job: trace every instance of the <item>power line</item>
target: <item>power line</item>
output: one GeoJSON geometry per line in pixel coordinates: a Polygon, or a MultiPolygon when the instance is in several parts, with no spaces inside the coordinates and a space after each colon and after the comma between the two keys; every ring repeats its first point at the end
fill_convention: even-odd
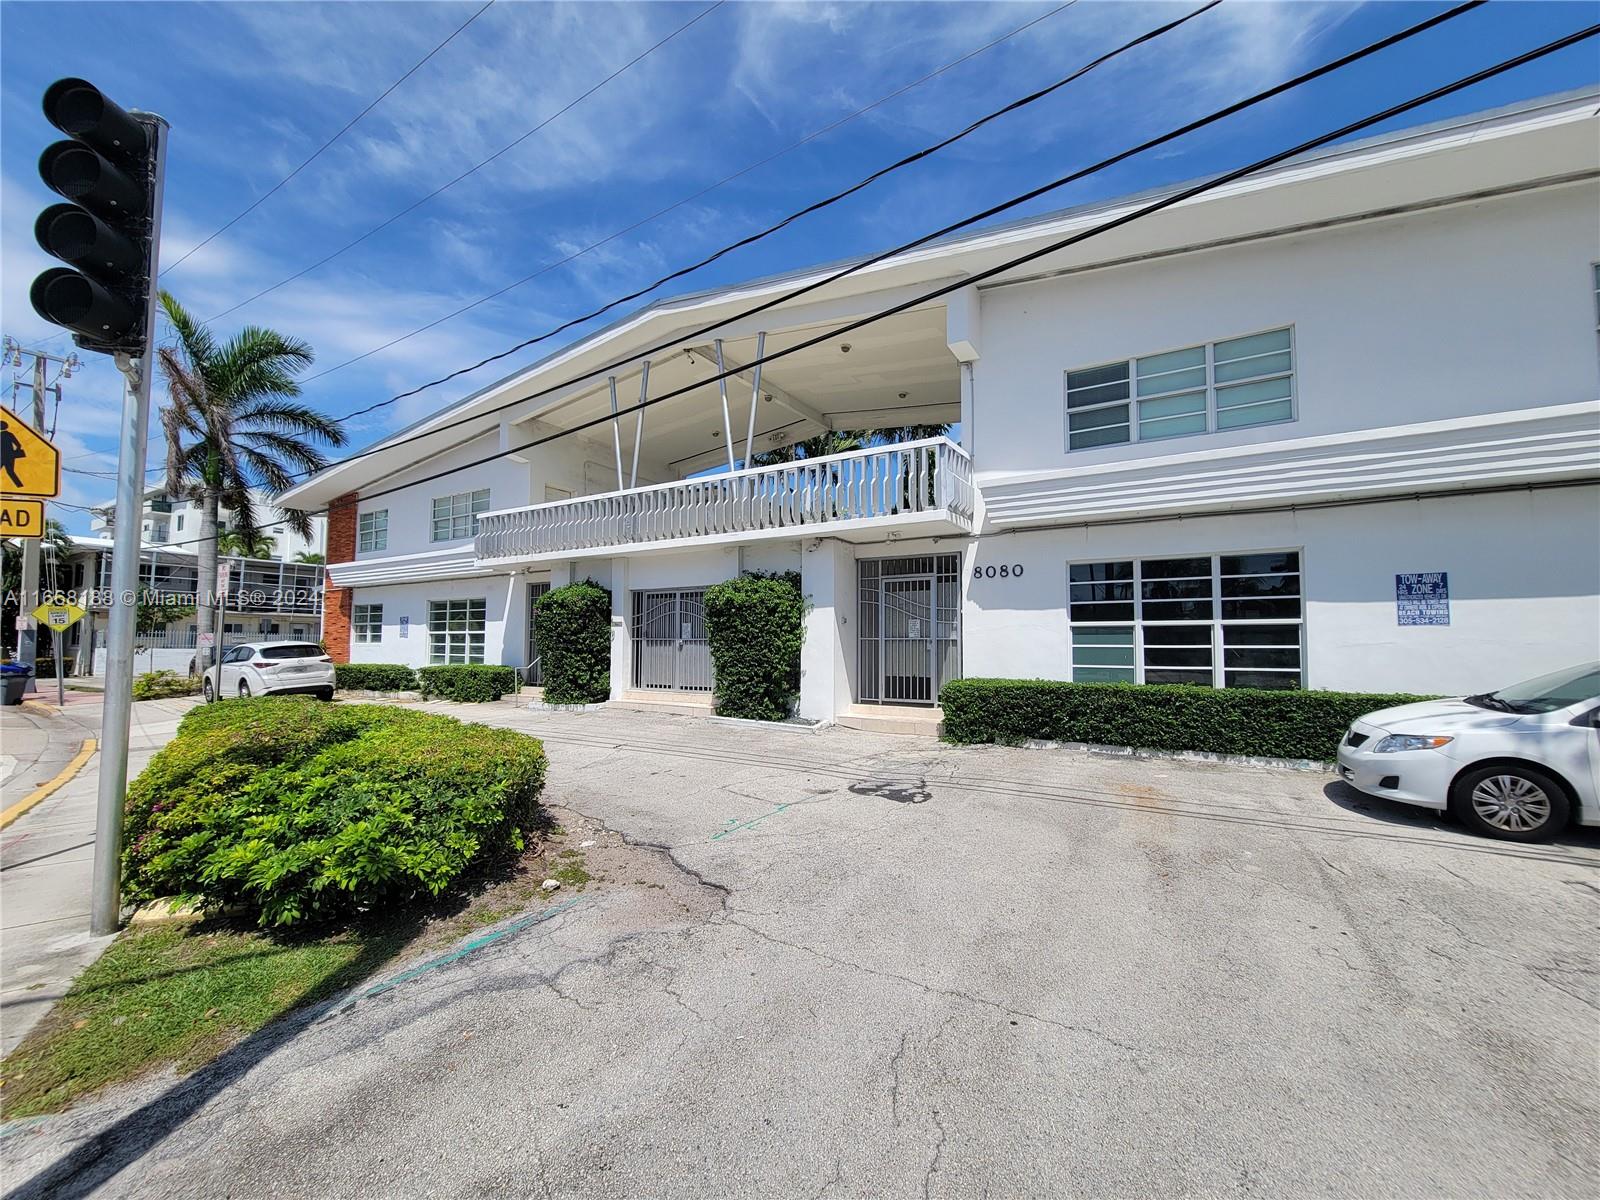
{"type": "Polygon", "coordinates": [[[1208,0],[1201,7],[1137,36],[1050,84],[982,116],[959,131],[876,170],[849,187],[802,208],[762,230],[728,244],[688,266],[677,269],[647,285],[500,352],[438,379],[351,413],[340,420],[364,415],[497,361],[593,319],[617,306],[640,298],[671,281],[687,275],[714,262],[728,254],[778,232],[799,219],[830,206],[858,192],[892,172],[922,160],[979,130],[994,120],[1038,102],[1118,56],[1159,37],[1220,4],[1223,0],[1208,0]]]}
{"type": "Polygon", "coordinates": [[[406,216],[502,156],[541,130],[663,46],[683,33],[728,1],[715,0],[708,7],[628,61],[554,113],[539,122],[495,152],[354,239],[305,267],[205,320],[212,321],[225,317],[270,293],[332,261],[406,216]]]}
{"type": "MultiPolygon", "coordinates": [[[[610,373],[661,352],[673,350],[739,320],[769,310],[875,265],[1027,202],[1301,86],[1482,6],[1488,0],[1468,0],[1450,9],[1177,128],[917,238],[841,268],[825,276],[732,315],[529,394],[474,414],[475,418],[501,412],[610,373]]],[[[446,425],[377,444],[325,465],[323,471],[385,451],[433,437],[452,426],[446,425]]],[[[694,385],[702,387],[753,368],[755,360],[694,385]]],[[[766,355],[762,362],[793,352],[784,351],[766,355]]],[[[314,472],[295,472],[293,477],[304,477],[314,472]]]]}
{"type": "Polygon", "coordinates": [[[488,0],[460,25],[314,151],[280,180],[236,215],[159,272],[162,276],[178,267],[191,256],[253,211],[283,187],[339,140],[397,88],[443,49],[494,4],[496,0],[488,0]]]}
{"type": "MultiPolygon", "coordinates": [[[[1158,200],[1090,229],[1064,238],[815,337],[748,363],[743,369],[789,356],[928,302],[1062,250],[1335,141],[1600,34],[1600,24],[1593,25],[1374,114],[1158,200]]],[[[562,431],[523,443],[472,462],[369,494],[366,498],[376,498],[487,463],[507,454],[519,453],[615,419],[610,413],[562,431]]],[[[619,410],[618,417],[693,391],[708,383],[736,375],[739,371],[727,371],[710,380],[693,384],[619,410]]]]}
{"type": "Polygon", "coordinates": [[[1080,0],[1068,0],[1013,29],[877,99],[817,129],[784,147],[733,172],[614,232],[442,316],[406,333],[307,377],[303,382],[312,382],[388,349],[512,291],[672,212],[796,150],[1003,43],[1077,4],[1080,0]]]}

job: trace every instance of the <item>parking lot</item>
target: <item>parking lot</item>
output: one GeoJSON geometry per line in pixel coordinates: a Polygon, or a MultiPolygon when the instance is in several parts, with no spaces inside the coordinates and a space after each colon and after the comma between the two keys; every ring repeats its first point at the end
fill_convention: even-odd
{"type": "Polygon", "coordinates": [[[478,951],[250,1040],[189,1080],[158,1079],[7,1136],[8,1179],[21,1195],[345,1195],[756,1196],[939,1195],[1588,1196],[1596,1189],[1599,836],[1583,830],[1545,847],[1491,843],[1433,816],[1358,797],[1328,774],[938,743],[834,729],[813,733],[617,711],[534,713],[511,705],[430,708],[518,727],[547,740],[550,799],[592,819],[659,865],[659,880],[609,878],[478,951]]]}

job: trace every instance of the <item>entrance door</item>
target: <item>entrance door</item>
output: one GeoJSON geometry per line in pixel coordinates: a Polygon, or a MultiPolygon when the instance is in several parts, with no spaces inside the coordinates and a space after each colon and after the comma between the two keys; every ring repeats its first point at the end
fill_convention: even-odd
{"type": "Polygon", "coordinates": [[[887,578],[882,581],[882,698],[887,703],[932,703],[935,693],[934,631],[934,580],[932,576],[887,578]]]}
{"type": "Polygon", "coordinates": [[[535,628],[535,606],[538,599],[551,590],[551,584],[547,582],[529,583],[528,607],[527,666],[525,670],[525,682],[530,686],[543,686],[541,657],[538,647],[535,628]]]}
{"type": "Polygon", "coordinates": [[[713,682],[710,650],[705,626],[703,589],[634,592],[633,633],[633,687],[640,689],[711,692],[713,682]]]}

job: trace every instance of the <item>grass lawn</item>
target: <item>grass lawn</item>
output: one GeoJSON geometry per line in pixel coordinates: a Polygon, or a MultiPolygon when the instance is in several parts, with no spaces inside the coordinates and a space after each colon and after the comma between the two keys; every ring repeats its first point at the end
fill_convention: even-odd
{"type": "Polygon", "coordinates": [[[222,919],[179,919],[130,927],[78,978],[67,994],[0,1066],[0,1114],[8,1119],[56,1111],[100,1088],[166,1065],[190,1072],[286,1012],[349,988],[395,960],[447,946],[472,931],[547,903],[539,887],[545,878],[560,878],[565,894],[580,890],[589,877],[580,851],[560,851],[566,834],[558,828],[538,847],[487,872],[457,898],[376,924],[322,934],[277,934],[222,919]]]}

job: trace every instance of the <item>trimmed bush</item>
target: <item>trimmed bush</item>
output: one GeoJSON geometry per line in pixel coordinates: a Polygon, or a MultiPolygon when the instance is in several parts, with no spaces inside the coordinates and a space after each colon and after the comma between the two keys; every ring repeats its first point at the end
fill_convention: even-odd
{"type": "Polygon", "coordinates": [[[515,668],[507,666],[479,664],[457,664],[425,667],[416,672],[419,689],[424,697],[470,703],[496,701],[504,695],[518,690],[520,686],[515,668]]]}
{"type": "Polygon", "coordinates": [[[419,685],[416,673],[411,667],[401,664],[368,663],[335,664],[335,683],[339,689],[357,689],[384,692],[417,690],[419,685]]]}
{"type": "Polygon", "coordinates": [[[790,716],[799,693],[801,654],[805,605],[796,573],[770,574],[753,573],[708,587],[704,595],[706,626],[714,670],[716,709],[719,715],[780,722],[790,716]]]}
{"type": "Polygon", "coordinates": [[[198,678],[181,675],[174,671],[165,669],[137,675],[131,686],[132,698],[137,701],[193,695],[200,691],[201,682],[198,678]]]}
{"type": "Polygon", "coordinates": [[[1031,739],[1123,746],[1145,749],[1332,761],[1349,722],[1368,712],[1432,698],[1418,695],[1272,690],[1166,685],[1075,683],[1044,680],[966,679],[948,682],[939,694],[944,716],[943,736],[947,741],[1015,743],[1031,739]]]}
{"type": "Polygon", "coordinates": [[[590,579],[549,590],[536,601],[534,623],[543,672],[545,701],[566,704],[598,703],[610,697],[611,593],[590,579]]]}
{"type": "Polygon", "coordinates": [[[336,920],[441,893],[476,862],[522,845],[522,832],[534,819],[546,769],[542,746],[532,737],[417,711],[381,705],[325,705],[301,696],[222,701],[186,714],[175,739],[158,753],[128,791],[123,868],[126,894],[136,900],[169,896],[210,909],[238,905],[255,911],[262,926],[289,926],[336,920]]]}

